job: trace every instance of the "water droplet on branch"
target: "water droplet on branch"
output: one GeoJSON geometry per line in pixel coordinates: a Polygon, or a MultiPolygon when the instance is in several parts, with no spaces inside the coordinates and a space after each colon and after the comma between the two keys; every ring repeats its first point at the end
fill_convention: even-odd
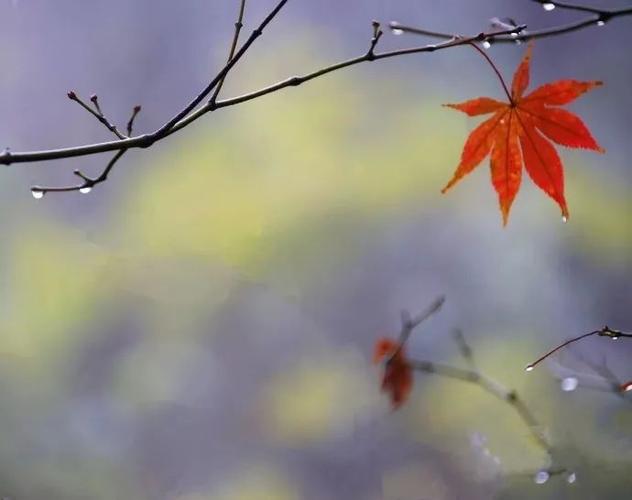
{"type": "Polygon", "coordinates": [[[548,471],[542,470],[536,473],[534,477],[534,482],[537,484],[543,484],[547,482],[550,477],[550,475],[548,471]]]}
{"type": "Polygon", "coordinates": [[[565,392],[571,392],[575,390],[578,386],[578,379],[574,377],[565,377],[561,382],[561,389],[565,392]]]}
{"type": "Polygon", "coordinates": [[[85,194],[87,194],[91,192],[92,191],[92,187],[88,186],[86,186],[79,189],[80,193],[85,194]]]}
{"type": "Polygon", "coordinates": [[[551,11],[555,9],[555,4],[550,2],[546,2],[542,4],[543,9],[546,11],[551,11]]]}
{"type": "Polygon", "coordinates": [[[34,199],[42,199],[44,196],[44,191],[37,189],[32,189],[31,192],[34,199]]]}

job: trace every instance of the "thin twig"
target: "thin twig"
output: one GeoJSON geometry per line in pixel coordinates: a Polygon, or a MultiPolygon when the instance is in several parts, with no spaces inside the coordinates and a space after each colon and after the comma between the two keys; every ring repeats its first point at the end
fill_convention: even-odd
{"type": "Polygon", "coordinates": [[[91,107],[77,95],[73,90],[67,93],[68,98],[76,102],[92,115],[119,139],[125,139],[129,136],[126,136],[119,131],[117,127],[108,120],[103,113],[98,103],[98,98],[96,94],[94,94],[89,98],[96,108],[94,109],[91,107]]]}
{"type": "Polygon", "coordinates": [[[434,300],[426,309],[412,319],[409,313],[405,310],[401,312],[401,326],[398,341],[399,348],[392,353],[391,358],[397,356],[408,340],[413,330],[441,309],[446,299],[444,295],[441,295],[434,300]]]}
{"type": "Polygon", "coordinates": [[[130,119],[128,121],[127,126],[127,130],[128,136],[132,136],[134,122],[138,113],[140,113],[141,109],[142,109],[140,105],[136,105],[133,109],[130,119]]]}
{"type": "MultiPolygon", "coordinates": [[[[539,3],[550,3],[561,9],[580,11],[588,13],[589,16],[574,22],[543,29],[531,31],[526,30],[519,34],[515,35],[500,35],[490,36],[482,40],[491,43],[516,43],[516,41],[525,41],[556,36],[584,29],[591,26],[602,26],[608,21],[615,18],[632,15],[632,8],[628,7],[619,9],[601,9],[582,6],[565,2],[550,2],[534,0],[539,3]]],[[[420,35],[447,40],[451,39],[455,36],[449,33],[429,30],[400,23],[394,21],[390,23],[390,29],[399,34],[406,33],[420,35]]]]}
{"type": "Polygon", "coordinates": [[[599,330],[592,331],[566,341],[546,353],[525,367],[525,371],[531,371],[540,363],[553,354],[571,344],[595,335],[603,337],[607,337],[613,340],[617,340],[620,338],[632,338],[632,333],[625,333],[621,331],[612,329],[607,326],[605,326],[599,330]]]}
{"type": "MultiPolygon", "coordinates": [[[[108,163],[105,168],[99,176],[95,178],[91,178],[87,176],[80,170],[76,170],[72,173],[84,181],[80,184],[59,187],[43,186],[35,186],[31,188],[32,195],[37,198],[42,198],[45,194],[50,192],[55,193],[72,192],[77,191],[86,194],[90,192],[94,186],[105,182],[116,164],[128,149],[124,149],[117,152],[108,163]]],[[[141,109],[141,105],[135,105],[127,124],[127,128],[128,136],[132,134],[135,120],[141,109]]]]}
{"type": "Polygon", "coordinates": [[[198,106],[229,72],[247,51],[268,25],[284,7],[288,0],[280,0],[277,4],[256,29],[252,32],[250,36],[235,54],[197,97],[194,98],[189,104],[155,132],[149,135],[147,141],[154,142],[166,136],[172,128],[198,106]]]}
{"type": "Polygon", "coordinates": [[[380,39],[383,35],[383,31],[379,22],[375,20],[372,23],[373,31],[373,35],[371,39],[370,44],[367,54],[368,60],[373,60],[375,53],[375,49],[380,39]]]}
{"type": "MultiPolygon", "coordinates": [[[[228,56],[227,63],[234,57],[235,53],[241,30],[243,27],[243,19],[244,17],[246,0],[240,0],[240,3],[237,20],[235,23],[235,28],[234,33],[230,47],[228,56]]],[[[215,102],[224,84],[226,75],[219,81],[216,87],[210,102],[215,102]]]]}
{"type": "Polygon", "coordinates": [[[53,187],[33,186],[31,190],[35,198],[40,198],[49,193],[74,192],[78,191],[84,194],[89,193],[93,187],[106,181],[114,166],[127,151],[127,149],[124,149],[117,152],[108,163],[105,168],[99,176],[95,178],[91,178],[82,173],[80,170],[76,170],[72,173],[84,181],[82,184],[58,187],[53,187]]]}
{"type": "Polygon", "coordinates": [[[472,370],[476,370],[476,363],[474,362],[473,353],[472,349],[466,341],[464,335],[460,329],[454,329],[452,336],[459,349],[460,354],[472,370]]]}

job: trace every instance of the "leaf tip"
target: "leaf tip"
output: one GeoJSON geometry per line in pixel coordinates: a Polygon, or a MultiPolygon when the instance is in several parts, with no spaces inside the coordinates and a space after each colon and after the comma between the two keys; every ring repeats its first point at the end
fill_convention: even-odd
{"type": "Polygon", "coordinates": [[[504,209],[501,209],[502,215],[502,224],[503,228],[506,228],[508,224],[509,218],[509,211],[510,210],[502,208],[504,209]]]}
{"type": "Polygon", "coordinates": [[[566,204],[565,202],[561,205],[562,211],[562,222],[567,223],[570,217],[570,215],[566,204]]]}

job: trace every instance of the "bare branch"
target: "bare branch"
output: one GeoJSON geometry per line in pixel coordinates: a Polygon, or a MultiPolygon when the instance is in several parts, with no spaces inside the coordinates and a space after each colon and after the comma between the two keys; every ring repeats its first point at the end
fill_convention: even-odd
{"type": "Polygon", "coordinates": [[[67,93],[68,98],[76,102],[92,115],[119,139],[125,139],[128,137],[121,133],[114,124],[113,124],[106,118],[101,109],[98,102],[98,98],[96,94],[91,95],[90,99],[96,109],[91,107],[77,95],[73,90],[67,93]]]}
{"type": "MultiPolygon", "coordinates": [[[[517,41],[525,41],[561,35],[580,30],[593,26],[602,26],[611,19],[632,15],[632,8],[610,9],[601,9],[573,4],[566,2],[550,2],[538,0],[532,0],[542,4],[550,4],[561,9],[572,10],[588,13],[589,15],[575,22],[538,30],[530,31],[525,30],[521,33],[507,36],[498,34],[493,36],[486,37],[482,42],[493,43],[514,43],[517,41]]],[[[449,33],[434,31],[407,25],[396,22],[391,22],[389,26],[391,30],[397,34],[401,34],[406,33],[420,35],[447,40],[451,39],[455,36],[449,33]]]]}
{"type": "Polygon", "coordinates": [[[621,331],[612,329],[605,325],[602,329],[593,331],[568,340],[557,346],[543,355],[535,361],[526,366],[525,371],[532,371],[535,367],[537,365],[553,354],[571,344],[579,341],[591,336],[597,335],[603,337],[607,337],[613,340],[617,340],[620,338],[632,338],[632,333],[625,333],[621,331]]]}
{"type": "Polygon", "coordinates": [[[83,180],[83,183],[75,185],[56,187],[51,187],[35,186],[30,189],[35,198],[40,199],[46,194],[51,192],[55,193],[68,192],[75,192],[77,191],[83,194],[87,194],[90,193],[93,187],[104,182],[108,179],[108,176],[118,161],[127,152],[126,148],[117,152],[108,163],[105,168],[99,176],[95,178],[91,178],[82,173],[79,169],[72,172],[78,177],[83,180]]]}
{"type": "Polygon", "coordinates": [[[373,34],[367,54],[368,60],[374,60],[375,54],[375,49],[380,39],[383,35],[383,31],[381,30],[381,26],[378,21],[374,20],[372,23],[373,30],[373,34]]]}
{"type": "Polygon", "coordinates": [[[284,7],[288,0],[280,0],[276,6],[253,32],[241,47],[200,94],[192,100],[189,104],[155,132],[149,135],[149,141],[152,143],[161,138],[166,136],[172,128],[198,106],[202,101],[226,76],[235,65],[247,51],[257,38],[262,35],[263,31],[266,27],[284,7]]]}
{"type": "MultiPolygon", "coordinates": [[[[234,57],[235,53],[241,30],[243,27],[243,19],[244,17],[246,0],[240,0],[240,3],[237,20],[235,23],[235,29],[228,55],[227,64],[234,57]]],[[[226,75],[219,81],[211,99],[211,102],[215,102],[224,84],[226,75]]]]}
{"type": "MultiPolygon", "coordinates": [[[[60,149],[24,152],[6,152],[0,153],[0,164],[7,165],[45,161],[89,155],[126,149],[145,148],[149,147],[156,142],[180,130],[205,114],[218,109],[235,105],[290,87],[294,87],[332,72],[371,60],[377,60],[436,51],[470,44],[471,42],[483,40],[487,37],[519,32],[525,26],[519,26],[513,29],[482,33],[474,36],[450,40],[436,45],[427,45],[378,53],[374,54],[372,58],[366,53],[361,56],[337,63],[304,75],[291,77],[259,90],[233,98],[219,101],[215,103],[209,102],[195,111],[188,114],[215,86],[219,81],[218,77],[191,103],[195,102],[194,106],[190,105],[177,115],[183,117],[172,126],[172,120],[152,134],[147,134],[120,140],[60,149]]],[[[246,42],[230,62],[218,75],[225,76],[245,50],[246,42]]]]}
{"type": "Polygon", "coordinates": [[[133,109],[132,114],[127,124],[127,132],[128,136],[132,136],[134,122],[138,113],[140,113],[141,109],[142,109],[140,105],[136,105],[133,109]]]}

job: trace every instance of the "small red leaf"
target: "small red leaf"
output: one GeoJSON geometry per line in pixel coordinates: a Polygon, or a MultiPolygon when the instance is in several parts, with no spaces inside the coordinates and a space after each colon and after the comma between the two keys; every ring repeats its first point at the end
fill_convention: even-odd
{"type": "Polygon", "coordinates": [[[412,369],[408,363],[405,355],[404,346],[400,346],[398,342],[388,338],[380,338],[375,344],[373,360],[375,364],[386,360],[381,386],[382,391],[388,393],[390,397],[392,406],[395,409],[399,408],[408,398],[412,389],[413,379],[412,369]]]}

